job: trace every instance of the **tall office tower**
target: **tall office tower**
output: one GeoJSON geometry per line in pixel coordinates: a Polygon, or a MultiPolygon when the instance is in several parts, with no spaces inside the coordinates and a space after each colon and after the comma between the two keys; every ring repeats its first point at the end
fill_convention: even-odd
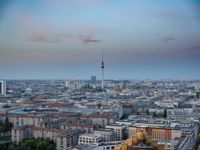
{"type": "Polygon", "coordinates": [[[90,80],[91,84],[95,84],[96,82],[96,76],[91,76],[91,82],[90,80]]]}
{"type": "Polygon", "coordinates": [[[101,81],[102,79],[101,84],[101,88],[103,91],[104,87],[104,71],[105,65],[104,67],[104,62],[103,49],[102,51],[102,57],[101,70],[101,74],[102,72],[101,77],[102,78],[101,81]]]}
{"type": "Polygon", "coordinates": [[[0,81],[0,95],[6,95],[6,82],[4,81],[0,81]]]}

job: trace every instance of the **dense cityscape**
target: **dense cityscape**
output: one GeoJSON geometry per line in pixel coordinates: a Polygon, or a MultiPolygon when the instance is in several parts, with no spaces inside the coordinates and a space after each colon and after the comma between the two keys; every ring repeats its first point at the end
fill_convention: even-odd
{"type": "MultiPolygon", "coordinates": [[[[65,149],[82,150],[125,150],[131,147],[135,150],[143,149],[174,150],[188,150],[198,147],[199,141],[198,135],[199,131],[200,99],[200,80],[191,81],[167,80],[162,80],[158,81],[154,80],[106,80],[104,89],[101,88],[101,81],[96,80],[96,76],[92,76],[90,80],[15,80],[1,81],[0,113],[1,117],[1,149],[5,148],[12,149],[16,148],[23,149],[24,148],[22,143],[28,139],[42,139],[49,140],[53,145],[47,149],[67,150],[65,149]],[[7,124],[8,129],[3,129],[3,123],[6,123],[5,119],[12,124],[7,124]]],[[[44,146],[44,143],[40,143],[39,146],[44,146]]],[[[28,148],[27,142],[26,149],[28,148]]]]}
{"type": "Polygon", "coordinates": [[[200,150],[200,23],[200,0],[0,0],[0,150],[200,150]]]}

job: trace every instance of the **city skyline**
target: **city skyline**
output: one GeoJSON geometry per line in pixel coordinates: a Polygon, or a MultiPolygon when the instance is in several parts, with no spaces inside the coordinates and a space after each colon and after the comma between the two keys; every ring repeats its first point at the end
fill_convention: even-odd
{"type": "Polygon", "coordinates": [[[105,65],[105,80],[108,79],[200,79],[200,70],[198,69],[200,64],[200,32],[199,28],[200,22],[200,2],[197,0],[185,0],[169,1],[151,0],[147,1],[143,0],[125,0],[127,1],[115,0],[108,1],[104,0],[60,0],[56,1],[52,0],[23,0],[19,1],[5,0],[0,1],[0,52],[0,79],[89,79],[91,75],[95,75],[99,80],[101,77],[101,50],[104,49],[105,65]]]}

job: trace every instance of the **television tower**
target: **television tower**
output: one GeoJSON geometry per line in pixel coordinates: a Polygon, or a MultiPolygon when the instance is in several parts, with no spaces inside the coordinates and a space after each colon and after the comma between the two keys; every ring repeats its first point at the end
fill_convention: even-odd
{"type": "Polygon", "coordinates": [[[104,66],[105,68],[104,64],[104,60],[103,49],[102,50],[102,57],[101,70],[101,74],[102,72],[101,77],[101,88],[103,91],[104,87],[104,66]]]}

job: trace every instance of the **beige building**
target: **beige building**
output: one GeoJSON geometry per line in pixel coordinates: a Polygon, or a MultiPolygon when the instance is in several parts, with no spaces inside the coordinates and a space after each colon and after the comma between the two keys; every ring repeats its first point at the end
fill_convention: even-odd
{"type": "Polygon", "coordinates": [[[152,137],[152,139],[161,140],[173,140],[181,137],[181,130],[179,129],[172,128],[168,127],[164,127],[148,126],[131,126],[129,127],[128,128],[128,137],[130,138],[137,133],[138,130],[142,130],[141,129],[146,131],[147,135],[152,137]]]}
{"type": "Polygon", "coordinates": [[[39,123],[45,121],[45,119],[48,119],[43,115],[13,115],[9,116],[9,123],[10,121],[13,125],[14,126],[18,126],[31,125],[37,127],[39,123]]]}
{"type": "Polygon", "coordinates": [[[64,133],[66,131],[64,130],[54,129],[40,128],[34,128],[32,132],[33,132],[33,137],[36,138],[41,138],[48,139],[52,140],[56,143],[57,136],[60,134],[64,133]]]}
{"type": "Polygon", "coordinates": [[[78,130],[68,130],[63,133],[57,136],[56,147],[57,150],[65,150],[69,149],[73,146],[77,145],[78,143],[79,134],[83,132],[84,131],[78,130]]]}
{"type": "Polygon", "coordinates": [[[64,130],[69,129],[83,129],[88,133],[94,133],[94,129],[97,127],[95,125],[91,125],[79,124],[61,124],[61,129],[66,129],[64,130]]]}
{"type": "Polygon", "coordinates": [[[109,128],[114,130],[115,136],[115,140],[118,141],[124,140],[127,139],[127,127],[124,125],[120,125],[114,124],[112,125],[107,125],[106,128],[109,128]]]}
{"type": "Polygon", "coordinates": [[[134,126],[129,126],[128,129],[128,137],[130,138],[134,135],[136,134],[137,128],[134,126]]]}
{"type": "Polygon", "coordinates": [[[31,138],[32,136],[32,130],[33,126],[23,126],[19,127],[13,127],[11,133],[11,139],[13,143],[19,144],[19,141],[20,143],[23,139],[27,138],[31,138]]]}
{"type": "Polygon", "coordinates": [[[107,129],[102,129],[94,130],[94,134],[96,134],[101,135],[103,139],[101,140],[104,142],[108,142],[116,140],[115,139],[115,134],[114,129],[105,128],[107,129]]]}
{"type": "Polygon", "coordinates": [[[86,133],[87,134],[83,134],[79,136],[79,139],[78,144],[85,145],[89,145],[97,143],[102,142],[102,138],[103,139],[101,135],[94,134],[90,134],[86,133]]]}
{"type": "Polygon", "coordinates": [[[56,145],[57,150],[65,150],[69,148],[78,144],[78,141],[79,135],[85,133],[85,130],[78,130],[80,129],[72,130],[68,130],[52,129],[42,128],[38,128],[31,126],[27,125],[25,126],[13,127],[12,130],[11,134],[12,138],[12,142],[18,144],[24,139],[27,138],[41,138],[53,140],[56,145]]]}
{"type": "Polygon", "coordinates": [[[111,116],[107,115],[103,115],[101,114],[99,115],[94,115],[86,116],[82,116],[81,119],[87,119],[92,120],[93,125],[94,124],[97,124],[101,126],[102,127],[106,127],[106,125],[113,124],[115,121],[115,117],[110,115],[111,116]]]}

